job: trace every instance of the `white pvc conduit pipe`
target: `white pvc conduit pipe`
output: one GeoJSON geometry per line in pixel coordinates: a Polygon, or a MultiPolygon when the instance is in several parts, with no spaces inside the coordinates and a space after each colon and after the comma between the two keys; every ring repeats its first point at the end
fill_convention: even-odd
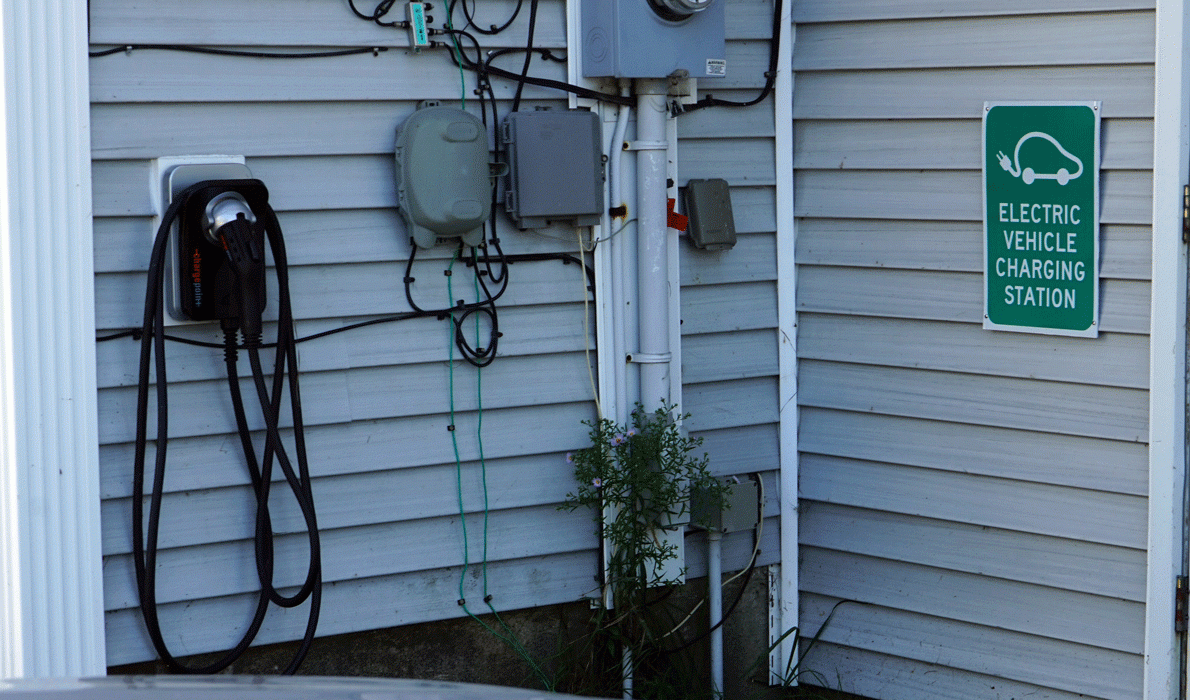
{"type": "Polygon", "coordinates": [[[637,153],[637,266],[639,341],[639,352],[633,354],[633,361],[640,364],[640,400],[647,412],[669,401],[670,387],[669,306],[667,207],[667,154],[668,144],[666,131],[668,83],[664,80],[637,80],[636,84],[637,100],[637,136],[634,146],[637,153]]]}

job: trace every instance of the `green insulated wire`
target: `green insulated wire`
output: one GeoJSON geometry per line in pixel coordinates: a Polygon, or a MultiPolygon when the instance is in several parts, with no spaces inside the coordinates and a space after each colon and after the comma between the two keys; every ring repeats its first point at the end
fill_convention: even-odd
{"type": "Polygon", "coordinates": [[[463,66],[463,53],[457,35],[454,31],[451,14],[451,9],[448,5],[447,14],[446,25],[451,37],[452,47],[454,53],[460,76],[460,108],[465,110],[466,104],[466,84],[463,66]]]}
{"type": "MultiPolygon", "coordinates": [[[[504,634],[494,629],[471,611],[465,602],[464,585],[469,565],[469,549],[462,481],[462,467],[455,424],[454,377],[454,349],[455,321],[453,313],[448,320],[449,393],[451,436],[456,463],[456,484],[463,538],[464,563],[458,584],[459,602],[465,613],[480,624],[490,633],[507,644],[527,663],[546,689],[552,691],[555,685],[538,665],[513,632],[502,619],[491,602],[488,592],[487,565],[489,498],[482,444],[482,396],[481,369],[477,367],[478,428],[477,432],[484,504],[483,553],[482,567],[484,600],[503,630],[504,634]]],[[[454,307],[453,283],[453,267],[458,258],[458,251],[456,251],[447,270],[448,307],[454,307]]],[[[475,282],[476,299],[479,300],[478,270],[477,266],[475,282]]],[[[477,345],[481,336],[478,315],[476,321],[477,345]]]]}

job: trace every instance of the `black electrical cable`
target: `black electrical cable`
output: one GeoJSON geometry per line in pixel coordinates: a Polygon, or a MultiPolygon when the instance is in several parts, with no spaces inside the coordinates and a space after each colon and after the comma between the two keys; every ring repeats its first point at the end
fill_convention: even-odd
{"type": "Polygon", "coordinates": [[[137,419],[133,475],[132,524],[132,538],[134,566],[142,614],[152,642],[171,670],[184,670],[196,673],[214,673],[227,667],[246,650],[259,630],[267,610],[268,600],[263,590],[259,594],[253,618],[243,636],[228,653],[211,664],[197,668],[186,668],[170,655],[162,637],[156,600],[156,558],[165,466],[165,439],[168,434],[167,385],[163,328],[164,323],[161,290],[168,227],[163,223],[175,219],[182,201],[178,199],[167,209],[150,258],[144,315],[137,403],[137,419]],[[157,423],[158,441],[147,534],[144,528],[143,489],[146,443],[149,376],[154,347],[156,351],[157,423]]]}
{"type": "MultiPolygon", "coordinates": [[[[264,305],[242,301],[240,318],[223,320],[225,358],[235,418],[258,507],[254,539],[261,587],[251,623],[236,645],[217,661],[203,667],[187,667],[171,654],[162,634],[156,597],[156,564],[168,440],[168,387],[162,298],[165,256],[169,231],[184,202],[200,188],[224,185],[230,188],[243,181],[207,181],[181,191],[162,217],[150,260],[141,340],[140,371],[137,398],[137,420],[133,475],[133,555],[141,610],[153,647],[172,672],[213,673],[226,668],[246,650],[259,631],[270,601],[284,607],[294,607],[310,600],[310,613],[302,643],[284,672],[294,674],[308,652],[316,630],[321,601],[321,564],[319,539],[304,436],[291,305],[288,288],[288,264],[279,224],[270,207],[258,213],[277,267],[279,316],[272,390],[266,386],[260,356],[259,319],[241,318],[264,305]],[[268,509],[272,462],[276,459],[304,515],[310,547],[309,566],[305,582],[294,596],[282,596],[273,584],[273,534],[268,509]],[[242,331],[266,428],[265,446],[262,461],[257,462],[239,388],[235,334],[242,331]],[[157,401],[156,453],[146,533],[143,506],[149,383],[155,380],[157,401]],[[289,390],[297,468],[296,472],[278,432],[281,398],[285,388],[289,390]]],[[[226,236],[241,234],[248,224],[243,218],[219,228],[225,248],[229,250],[230,266],[245,290],[249,285],[226,236]]],[[[257,253],[259,274],[263,274],[263,249],[257,253]]]]}
{"type": "MultiPolygon", "coordinates": [[[[489,65],[468,60],[461,64],[462,69],[485,74],[540,87],[544,87],[574,94],[578,96],[611,104],[635,106],[635,98],[610,93],[606,93],[561,81],[531,76],[526,76],[489,65]]],[[[462,30],[448,28],[435,31],[441,34],[455,34],[467,37],[478,43],[473,36],[462,30]]],[[[460,63],[454,52],[450,52],[450,59],[457,67],[460,63]]]]}
{"type": "Polygon", "coordinates": [[[527,37],[527,42],[525,58],[520,76],[518,80],[511,111],[515,112],[519,111],[522,93],[525,85],[525,80],[528,76],[530,66],[533,53],[538,5],[539,0],[531,0],[527,37]]]}
{"type": "MultiPolygon", "coordinates": [[[[531,253],[529,254],[515,254],[502,256],[501,260],[511,264],[518,262],[532,262],[558,260],[566,264],[577,264],[582,266],[590,284],[589,288],[593,291],[595,280],[595,270],[584,261],[575,256],[568,253],[531,253]]],[[[479,258],[477,262],[484,263],[491,262],[486,258],[479,258]]]]}
{"type": "MultiPolygon", "coordinates": [[[[441,319],[456,309],[435,309],[394,314],[358,322],[296,338],[295,343],[302,343],[365,327],[419,318],[433,317],[441,319]]],[[[536,253],[493,256],[481,256],[465,261],[467,265],[473,265],[477,262],[488,266],[493,262],[506,262],[510,264],[517,262],[560,261],[566,264],[581,264],[590,282],[588,289],[594,291],[594,271],[592,267],[569,253],[536,253]]],[[[128,338],[139,342],[144,336],[142,327],[123,330],[96,338],[96,343],[128,338]]],[[[200,347],[219,349],[224,348],[226,344],[197,340],[163,333],[164,340],[200,347]]],[[[498,276],[489,273],[489,279],[497,283],[505,284],[507,276],[507,266],[498,276]]],[[[260,349],[270,349],[276,347],[276,343],[261,343],[260,349]]],[[[499,252],[498,238],[493,242],[499,252]]],[[[247,349],[242,345],[237,345],[236,349],[247,349]]]]}
{"type": "Polygon", "coordinates": [[[88,53],[90,58],[97,58],[122,53],[130,53],[137,50],[157,50],[240,57],[271,59],[305,59],[343,57],[369,53],[376,55],[388,51],[388,47],[362,47],[338,50],[307,52],[264,52],[233,49],[223,49],[193,45],[171,44],[129,44],[88,53]]]}
{"type": "Polygon", "coordinates": [[[684,642],[676,647],[661,649],[662,654],[671,654],[684,650],[705,639],[715,630],[720,628],[731,615],[741,601],[756,567],[754,559],[746,571],[738,592],[733,602],[723,614],[719,621],[691,639],[684,642]]]}
{"type": "Polygon", "coordinates": [[[770,47],[769,66],[765,74],[766,82],[758,96],[751,100],[745,101],[735,101],[718,99],[709,93],[703,98],[691,105],[683,107],[675,105],[680,111],[676,112],[675,117],[705,108],[718,106],[736,108],[753,106],[763,101],[772,93],[778,73],[778,65],[780,49],[781,26],[783,10],[783,0],[775,0],[770,47]]]}
{"type": "MultiPolygon", "coordinates": [[[[733,602],[721,616],[719,621],[691,639],[684,642],[678,646],[661,650],[662,654],[671,654],[684,650],[705,639],[714,631],[724,625],[726,621],[732,614],[741,601],[746,591],[756,567],[759,553],[759,540],[755,545],[754,553],[744,574],[743,580],[733,602]]],[[[763,503],[758,492],[757,512],[759,517],[763,518],[763,503]]],[[[758,480],[760,475],[755,475],[753,479],[758,480]]]]}
{"type": "Polygon", "coordinates": [[[491,50],[487,52],[487,56],[484,62],[486,69],[494,59],[507,54],[514,53],[537,52],[543,60],[549,60],[558,63],[565,63],[567,59],[562,56],[555,55],[551,49],[536,47],[530,49],[522,47],[506,47],[499,49],[491,50]]]}
{"type": "MultiPolygon", "coordinates": [[[[467,362],[478,367],[485,367],[494,360],[499,338],[498,313],[495,303],[506,291],[508,282],[506,270],[501,273],[502,286],[495,294],[491,293],[477,264],[468,264],[473,270],[485,298],[469,303],[460,300],[455,307],[433,311],[429,311],[420,307],[413,299],[412,286],[416,279],[412,275],[412,269],[418,247],[411,243],[411,252],[405,268],[404,289],[407,302],[415,312],[425,315],[434,315],[441,320],[451,318],[455,328],[456,345],[467,362]],[[485,347],[479,348],[471,345],[466,339],[462,329],[462,322],[478,312],[489,319],[489,341],[485,347]]],[[[450,276],[453,270],[447,269],[443,273],[450,276]]],[[[478,259],[473,249],[472,257],[478,259]]]]}
{"type": "MultiPolygon", "coordinates": [[[[478,32],[485,35],[495,35],[500,33],[507,29],[517,18],[523,6],[523,0],[517,0],[517,4],[509,18],[503,24],[499,25],[492,24],[489,29],[485,29],[479,26],[475,21],[471,10],[468,9],[467,0],[463,0],[463,14],[467,21],[467,25],[463,29],[473,28],[478,32]]],[[[458,0],[451,0],[448,7],[448,15],[453,18],[455,5],[458,4],[458,0]]]]}
{"type": "Polygon", "coordinates": [[[372,15],[367,15],[361,12],[356,6],[354,0],[348,0],[348,4],[355,15],[362,19],[373,21],[379,26],[390,27],[403,27],[407,24],[403,21],[385,22],[381,19],[388,14],[395,3],[395,0],[381,0],[376,6],[372,15]]]}

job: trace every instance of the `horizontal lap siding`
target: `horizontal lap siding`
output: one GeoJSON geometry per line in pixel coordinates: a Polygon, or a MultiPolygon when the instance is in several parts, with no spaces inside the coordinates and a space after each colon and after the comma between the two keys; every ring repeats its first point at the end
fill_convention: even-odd
{"type": "MultiPolygon", "coordinates": [[[[706,108],[677,118],[679,187],[691,179],[723,178],[729,184],[738,243],[729,251],[700,251],[680,237],[682,361],[683,408],[692,415],[685,423],[693,436],[701,437],[713,472],[723,476],[760,475],[764,489],[765,513],[757,565],[779,562],[779,501],[777,473],[779,465],[777,380],[778,375],[774,121],[772,97],[751,108],[706,108]]],[[[748,101],[762,89],[768,60],[773,3],[736,1],[728,6],[728,81],[700,81],[699,90],[725,99],[748,101]]],[[[739,533],[724,540],[724,572],[745,567],[751,552],[752,539],[739,533]]],[[[688,539],[686,558],[692,574],[700,575],[705,569],[704,537],[688,539]]]]}
{"type": "MultiPolygon", "coordinates": [[[[224,153],[244,155],[254,176],[265,182],[285,232],[298,337],[408,310],[402,279],[411,248],[395,208],[392,150],[395,130],[424,99],[458,100],[459,74],[442,49],[408,52],[406,34],[354,18],[345,3],[287,0],[282,8],[241,0],[178,2],[150,12],[130,0],[104,0],[91,3],[92,49],[131,44],[194,44],[275,52],[385,46],[377,55],[286,61],[142,50],[91,59],[97,323],[103,333],[140,324],[153,211],[148,188],[152,158],[169,155],[224,153]]],[[[464,593],[479,600],[484,488],[478,468],[479,380],[473,367],[457,365],[452,382],[470,549],[464,560],[450,414],[447,327],[433,318],[356,329],[299,345],[305,420],[320,525],[326,585],[319,635],[456,617],[463,561],[472,563],[464,593]]],[[[508,292],[500,299],[500,358],[482,373],[483,445],[490,505],[488,578],[494,605],[502,610],[573,601],[594,591],[598,542],[588,513],[556,510],[573,486],[564,453],[583,446],[594,410],[588,377],[582,271],[557,261],[512,264],[508,292]]],[[[761,472],[766,494],[760,563],[777,561],[778,545],[773,136],[772,101],[746,112],[708,110],[682,118],[681,177],[725,177],[731,182],[741,241],[734,252],[710,256],[682,250],[686,400],[691,422],[720,475],[761,472]]],[[[163,626],[175,654],[225,649],[240,634],[257,585],[251,558],[251,493],[238,448],[219,351],[172,343],[167,348],[172,408],[159,582],[163,626]]],[[[98,344],[108,662],[117,665],[154,657],[137,609],[129,529],[138,345],[126,339],[98,344]]],[[[764,83],[772,5],[738,1],[728,24],[730,77],[715,84],[718,96],[746,100],[764,83]]],[[[277,585],[299,584],[306,559],[301,514],[278,492],[272,521],[278,533],[277,585]]],[[[413,294],[423,308],[446,305],[448,249],[419,252],[413,294]]],[[[565,52],[565,2],[541,1],[535,44],[565,52]]],[[[509,254],[572,251],[572,242],[512,230],[501,220],[503,249],[509,254]]],[[[263,644],[302,636],[304,609],[271,612],[257,640],[263,644]]],[[[747,566],[753,538],[738,532],[724,542],[725,570],[747,566]]],[[[566,106],[559,93],[527,84],[523,108],[566,106]]],[[[525,14],[507,33],[485,42],[485,49],[525,45],[525,14]]],[[[705,545],[693,535],[686,559],[692,576],[705,572],[705,545]]],[[[497,0],[479,5],[479,20],[506,17],[519,3],[497,0]]],[[[201,326],[170,329],[189,339],[219,342],[219,330],[201,326]]],[[[533,75],[564,81],[565,64],[534,61],[533,75]]],[[[502,115],[509,109],[515,83],[493,80],[502,115]]],[[[515,53],[496,62],[512,71],[521,65],[515,53]]],[[[273,331],[276,309],[266,310],[266,336],[273,331]]],[[[259,444],[261,421],[249,416],[259,444]]],[[[454,296],[473,294],[455,283],[454,296]]]]}
{"type": "Polygon", "coordinates": [[[1141,691],[1147,502],[1147,414],[1154,20],[1151,3],[1094,2],[1001,3],[978,10],[927,0],[805,2],[792,6],[797,29],[794,111],[799,334],[801,612],[806,635],[826,625],[803,667],[827,685],[876,698],[1090,697],[1137,698],[1141,691]],[[1101,336],[1092,340],[982,330],[981,112],[984,100],[1103,100],[1101,255],[1101,336]]]}
{"type": "MultiPolygon", "coordinates": [[[[392,47],[376,56],[279,61],[144,50],[91,60],[97,321],[102,333],[140,324],[153,209],[148,190],[150,163],[155,157],[194,153],[243,154],[254,175],[265,182],[286,233],[297,334],[303,336],[407,310],[402,280],[410,247],[395,208],[392,152],[395,130],[423,99],[458,100],[459,74],[442,49],[411,54],[403,31],[386,30],[355,18],[345,4],[290,0],[283,9],[239,0],[203,0],[147,11],[136,2],[92,2],[92,46],[171,43],[298,51],[374,45],[392,47]]],[[[484,485],[479,470],[479,375],[469,364],[454,368],[454,403],[470,549],[464,560],[454,453],[446,426],[452,422],[446,325],[433,318],[362,328],[299,345],[303,400],[326,583],[319,634],[332,634],[457,616],[461,566],[482,559],[484,485]]],[[[593,408],[586,366],[582,269],[556,261],[514,264],[507,294],[500,300],[501,358],[482,372],[483,456],[487,464],[489,586],[498,610],[575,601],[593,590],[598,565],[596,536],[588,513],[557,511],[573,482],[563,455],[583,444],[593,408]]],[[[159,587],[163,625],[175,654],[226,649],[241,631],[252,595],[259,587],[252,562],[250,488],[239,450],[219,351],[170,343],[171,441],[161,540],[159,587]]],[[[99,344],[101,464],[109,664],[127,663],[155,656],[141,624],[131,564],[129,525],[138,346],[127,339],[99,344]]],[[[301,584],[307,554],[301,517],[279,483],[273,511],[279,587],[301,584]]],[[[421,253],[413,270],[415,299],[426,308],[449,303],[444,269],[451,253],[444,248],[421,253]]],[[[306,609],[272,611],[257,640],[262,643],[301,637],[306,609]]],[[[563,50],[565,3],[541,2],[537,44],[563,50]]],[[[505,229],[502,243],[509,254],[567,251],[571,245],[505,229]]],[[[558,93],[527,86],[527,106],[565,106],[558,93]]],[[[218,329],[202,326],[173,329],[180,336],[218,342],[218,329]]],[[[524,18],[491,48],[525,44],[524,18]]],[[[465,583],[467,597],[483,597],[475,566],[465,583]]],[[[565,67],[546,62],[534,73],[562,80],[565,67]]],[[[508,13],[515,2],[485,3],[483,12],[508,13]]],[[[510,99],[516,86],[496,80],[497,96],[510,99]]],[[[266,335],[272,332],[276,309],[266,312],[266,335]]],[[[474,295],[456,281],[454,296],[474,295]]],[[[260,420],[249,417],[259,445],[260,420]]]]}

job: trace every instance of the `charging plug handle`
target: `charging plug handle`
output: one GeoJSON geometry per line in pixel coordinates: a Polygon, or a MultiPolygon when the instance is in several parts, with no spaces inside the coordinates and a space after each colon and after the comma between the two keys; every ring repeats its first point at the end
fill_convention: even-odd
{"type": "Polygon", "coordinates": [[[207,238],[212,244],[221,245],[218,233],[220,228],[242,216],[252,223],[256,223],[256,217],[248,203],[241,193],[234,191],[227,191],[213,197],[207,204],[204,211],[204,229],[207,238]]]}
{"type": "Polygon", "coordinates": [[[239,287],[238,294],[233,295],[237,302],[239,327],[246,347],[260,346],[262,333],[263,313],[266,304],[265,277],[264,230],[253,222],[241,210],[236,217],[213,229],[214,234],[226,253],[229,266],[239,287]]]}

